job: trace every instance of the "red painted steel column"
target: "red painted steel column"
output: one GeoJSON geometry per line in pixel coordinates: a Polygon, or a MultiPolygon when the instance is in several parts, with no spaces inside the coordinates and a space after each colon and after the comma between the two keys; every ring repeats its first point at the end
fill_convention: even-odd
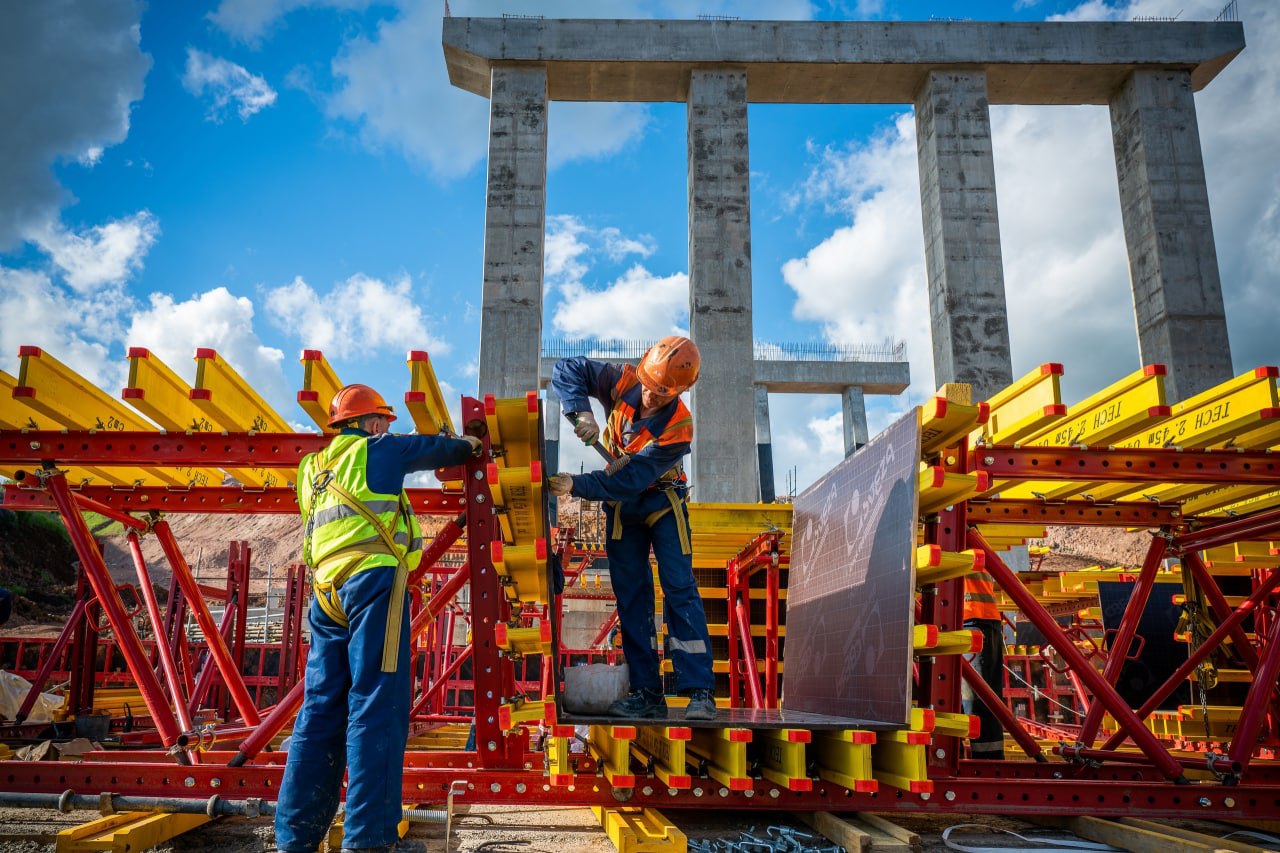
{"type": "MultiPolygon", "coordinates": [[[[1164,535],[1156,535],[1151,541],[1139,575],[1127,604],[1115,639],[1112,643],[1104,668],[1103,677],[1111,686],[1117,684],[1140,620],[1147,604],[1158,571],[1167,549],[1168,541],[1164,535]]],[[[1092,746],[1102,721],[1103,709],[1096,702],[1088,710],[1078,740],[1086,746],[1092,746]]]]}
{"type": "MultiPolygon", "coordinates": [[[[1254,591],[1250,597],[1213,631],[1209,637],[1191,653],[1187,660],[1148,698],[1137,712],[1138,716],[1144,719],[1153,711],[1187,679],[1203,659],[1222,643],[1229,633],[1242,623],[1267,595],[1280,585],[1280,571],[1275,571],[1254,591]]],[[[1116,732],[1102,745],[1101,750],[1113,750],[1125,740],[1124,732],[1116,732]]]]}
{"type": "MultiPolygon", "coordinates": [[[[64,521],[81,562],[82,567],[115,634],[121,651],[141,693],[166,749],[178,745],[181,733],[173,713],[164,698],[163,691],[132,622],[126,612],[101,555],[70,491],[63,472],[48,477],[46,485],[64,521]]],[[[180,754],[179,761],[186,761],[186,754],[180,754]]]]}
{"type": "Polygon", "coordinates": [[[1242,768],[1247,768],[1260,730],[1265,720],[1272,695],[1280,678],[1280,619],[1276,619],[1268,636],[1263,658],[1254,675],[1228,754],[1231,760],[1239,762],[1242,768]]]}
{"type": "Polygon", "coordinates": [[[1172,780],[1185,780],[1182,767],[1163,747],[1153,733],[1149,731],[1114,689],[1066,637],[1054,619],[1025,587],[976,530],[969,530],[968,540],[971,547],[979,548],[985,553],[987,570],[1023,613],[1051,643],[1066,662],[1082,679],[1095,696],[1095,703],[1101,703],[1112,715],[1123,729],[1127,730],[1138,748],[1151,759],[1158,770],[1172,780]]]}
{"type": "Polygon", "coordinates": [[[127,545],[135,566],[142,594],[155,635],[155,645],[158,651],[162,669],[178,721],[183,731],[192,731],[194,727],[186,706],[186,701],[182,691],[182,685],[170,647],[163,637],[163,620],[136,532],[131,531],[127,535],[127,545]]]}
{"type": "Polygon", "coordinates": [[[279,701],[268,715],[244,741],[240,746],[236,754],[228,764],[229,768],[242,766],[258,754],[296,715],[303,702],[305,681],[298,681],[283,699],[279,701]]]}
{"type": "Polygon", "coordinates": [[[246,725],[258,725],[260,717],[233,659],[225,640],[217,627],[193,577],[190,568],[175,541],[167,521],[161,520],[153,528],[174,574],[178,579],[198,624],[204,636],[209,650],[237,709],[246,725]]]}
{"type": "Polygon", "coordinates": [[[82,598],[77,601],[69,618],[40,667],[32,682],[30,691],[16,715],[15,719],[17,723],[21,723],[27,718],[52,672],[54,667],[64,651],[72,635],[85,615],[88,602],[82,598]]]}
{"type": "Polygon", "coordinates": [[[775,709],[779,707],[779,669],[780,647],[779,639],[780,577],[779,556],[774,552],[766,569],[765,630],[765,707],[775,709]]]}
{"type": "Polygon", "coordinates": [[[1047,760],[1039,744],[1022,726],[1012,712],[967,660],[960,656],[962,676],[976,695],[1000,721],[1004,730],[1010,734],[1025,753],[1036,760],[1042,762],[1047,760]]]}

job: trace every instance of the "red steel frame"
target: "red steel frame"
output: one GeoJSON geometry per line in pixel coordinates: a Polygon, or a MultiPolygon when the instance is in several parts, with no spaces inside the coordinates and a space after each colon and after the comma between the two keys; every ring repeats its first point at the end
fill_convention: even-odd
{"type": "MultiPolygon", "coordinates": [[[[963,759],[960,738],[935,735],[928,751],[933,792],[859,793],[817,779],[811,791],[784,791],[760,778],[747,791],[732,791],[702,779],[687,791],[641,782],[632,793],[631,806],[704,807],[710,793],[722,807],[845,811],[938,810],[1012,814],[1181,815],[1210,812],[1215,818],[1264,818],[1280,809],[1280,774],[1272,763],[1250,763],[1258,735],[1275,736],[1274,686],[1280,671],[1280,619],[1270,615],[1280,572],[1266,573],[1244,603],[1232,609],[1193,552],[1280,530],[1280,510],[1213,524],[1186,523],[1172,507],[1137,502],[1098,506],[1086,502],[982,501],[956,504],[926,519],[926,540],[947,550],[982,549],[996,581],[1066,660],[1093,697],[1078,745],[1066,747],[1074,763],[1050,762],[1034,736],[956,654],[921,658],[914,697],[922,708],[958,712],[961,678],[993,709],[1032,761],[981,762],[963,759]],[[1113,687],[1166,544],[1205,591],[1219,625],[1161,690],[1171,689],[1228,636],[1255,675],[1228,758],[1174,756],[1141,722],[1160,701],[1154,697],[1135,713],[1113,687]],[[1154,526],[1173,531],[1152,546],[1103,673],[1099,673],[971,525],[1001,521],[1154,526]],[[1168,783],[1187,780],[1186,770],[1226,767],[1236,785],[1168,783]],[[1105,708],[1120,727],[1097,749],[1089,749],[1105,708]],[[1266,631],[1255,648],[1245,636],[1242,624],[1251,614],[1266,631]],[[1140,752],[1115,751],[1128,738],[1140,752]]],[[[284,729],[301,703],[303,684],[298,678],[302,611],[307,597],[301,569],[290,570],[276,705],[259,711],[236,667],[245,652],[225,642],[205,603],[210,591],[196,583],[164,520],[142,522],[160,541],[177,580],[161,635],[168,643],[172,666],[159,651],[162,685],[79,513],[82,506],[117,517],[150,510],[244,513],[297,511],[289,490],[72,490],[58,473],[42,473],[45,489],[4,487],[6,508],[58,509],[69,529],[93,595],[84,597],[41,669],[45,676],[90,622],[88,611],[101,607],[144,699],[160,745],[177,750],[105,754],[81,765],[0,762],[0,789],[21,791],[108,790],[121,794],[166,795],[179,786],[197,795],[274,797],[282,769],[279,756],[261,751],[284,729]],[[196,734],[181,717],[182,695],[195,698],[185,637],[176,627],[188,607],[208,640],[210,656],[243,724],[217,728],[208,742],[239,741],[235,752],[199,752],[200,766],[179,766],[196,734]]],[[[430,660],[414,710],[449,716],[441,698],[451,686],[472,688],[477,750],[407,753],[404,802],[439,802],[458,778],[468,782],[458,802],[611,805],[616,800],[589,760],[582,760],[572,787],[551,787],[544,779],[541,754],[529,752],[526,730],[501,731],[498,708],[523,692],[512,662],[495,644],[496,625],[514,616],[488,549],[498,532],[477,461],[441,478],[464,483],[462,494],[413,490],[418,511],[453,517],[431,548],[420,574],[441,572],[436,560],[465,532],[467,565],[444,580],[413,618],[415,638],[469,581],[472,643],[457,655],[449,620],[438,623],[424,652],[430,660]],[[469,661],[475,677],[455,680],[469,661]]],[[[1142,482],[1237,482],[1280,486],[1280,461],[1260,453],[980,447],[969,453],[963,443],[946,455],[946,468],[961,473],[986,470],[1000,480],[1104,480],[1142,482]]],[[[329,440],[325,436],[29,432],[0,434],[0,462],[37,468],[43,463],[290,467],[329,440]]],[[[764,685],[751,665],[740,685],[755,705],[777,705],[777,565],[762,559],[768,548],[742,554],[729,571],[731,649],[750,657],[749,581],[753,572],[766,568],[767,607],[764,685]]],[[[921,619],[947,632],[962,627],[963,581],[956,579],[925,587],[920,604],[921,619]]],[[[484,404],[464,397],[462,420],[473,434],[483,434],[484,404]]],[[[144,594],[148,620],[159,630],[161,617],[152,594],[144,594]]],[[[227,600],[227,618],[243,619],[246,601],[227,600]]]]}

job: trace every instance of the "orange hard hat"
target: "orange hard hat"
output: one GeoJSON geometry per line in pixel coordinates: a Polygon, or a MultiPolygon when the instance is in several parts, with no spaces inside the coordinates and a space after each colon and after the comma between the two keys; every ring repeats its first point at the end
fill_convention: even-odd
{"type": "Polygon", "coordinates": [[[337,427],[350,420],[368,415],[383,415],[393,422],[396,418],[391,406],[387,405],[382,396],[371,387],[361,384],[352,384],[343,387],[335,395],[329,405],[329,427],[337,427]]]}
{"type": "Polygon", "coordinates": [[[652,392],[665,396],[675,396],[692,386],[697,380],[700,367],[700,354],[698,348],[689,338],[681,336],[668,336],[653,345],[644,355],[637,368],[637,374],[642,384],[652,392]]]}

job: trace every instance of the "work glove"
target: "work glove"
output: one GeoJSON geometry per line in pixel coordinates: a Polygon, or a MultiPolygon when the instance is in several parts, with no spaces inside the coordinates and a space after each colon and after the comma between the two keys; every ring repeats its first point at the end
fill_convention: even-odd
{"type": "Polygon", "coordinates": [[[483,444],[479,438],[471,435],[463,435],[459,437],[470,445],[471,451],[471,455],[475,457],[481,457],[483,450],[483,444]]]}
{"type": "Polygon", "coordinates": [[[572,476],[568,474],[560,473],[549,478],[549,488],[553,496],[559,497],[569,495],[573,486],[573,481],[572,476]]]}
{"type": "Polygon", "coordinates": [[[593,413],[589,411],[574,414],[574,431],[576,436],[588,445],[593,444],[600,434],[600,428],[593,413]]]}

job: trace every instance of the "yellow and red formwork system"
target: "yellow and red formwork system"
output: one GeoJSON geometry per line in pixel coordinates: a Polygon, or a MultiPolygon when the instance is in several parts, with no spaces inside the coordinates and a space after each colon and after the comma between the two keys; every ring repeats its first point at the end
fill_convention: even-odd
{"type": "MultiPolygon", "coordinates": [[[[536,691],[516,677],[516,664],[530,656],[555,659],[554,600],[547,565],[555,532],[545,528],[537,395],[511,400],[462,398],[459,429],[484,441],[485,457],[438,474],[444,488],[410,490],[417,511],[451,519],[431,543],[420,573],[414,633],[424,633],[465,587],[474,700],[475,749],[413,749],[405,754],[404,803],[455,802],[609,805],[626,795],[633,806],[865,811],[918,810],[1168,816],[1192,813],[1239,819],[1273,818],[1280,790],[1275,764],[1258,756],[1276,741],[1274,689],[1280,658],[1274,565],[1251,567],[1252,593],[1228,598],[1214,584],[1217,549],[1280,537],[1280,467],[1268,451],[1280,438],[1275,369],[1259,370],[1175,406],[1166,403],[1161,369],[1149,368],[1069,409],[1060,398],[1060,367],[1048,365],[984,402],[970,402],[959,388],[948,389],[922,409],[915,698],[909,725],[891,730],[592,725],[585,754],[570,749],[574,731],[556,721],[548,665],[536,691]],[[1166,554],[1180,556],[1190,595],[1204,600],[1202,639],[1189,662],[1228,645],[1252,681],[1223,756],[1181,751],[1152,724],[1153,709],[1131,709],[1115,690],[1122,654],[1097,668],[1061,630],[1027,580],[1008,569],[999,552],[1053,523],[1157,529],[1113,648],[1128,648],[1141,607],[1166,554]],[[1076,743],[1047,751],[963,659],[979,642],[963,625],[962,578],[978,570],[990,573],[1011,605],[1039,628],[1091,697],[1076,743]],[[1027,758],[1002,762],[968,761],[963,748],[976,726],[959,708],[962,681],[995,711],[1027,758]],[[465,538],[466,562],[454,571],[438,571],[436,559],[465,538]]],[[[22,479],[4,487],[6,508],[57,510],[67,525],[91,587],[143,696],[156,733],[157,749],[108,752],[76,765],[0,762],[0,788],[17,791],[167,795],[177,786],[193,795],[273,799],[284,762],[270,747],[296,712],[303,690],[297,685],[269,708],[254,708],[163,515],[174,512],[297,512],[289,479],[302,456],[325,445],[326,435],[294,432],[215,352],[199,351],[196,387],[188,387],[142,350],[131,351],[130,391],[121,404],[38,350],[24,347],[19,377],[0,376],[0,471],[22,479]],[[120,521],[140,536],[156,535],[196,617],[233,707],[211,732],[189,729],[179,710],[187,687],[161,660],[162,685],[81,516],[86,508],[120,521]]],[[[739,692],[726,700],[768,709],[784,695],[779,605],[784,599],[788,524],[754,522],[754,513],[788,513],[784,507],[694,507],[695,563],[700,537],[726,568],[727,635],[736,658],[726,667],[739,692]],[[765,625],[751,625],[749,602],[763,591],[765,625]],[[733,536],[710,521],[743,518],[733,536]]],[[[411,354],[407,406],[420,432],[452,428],[425,355],[411,354]]],[[[339,382],[319,353],[307,352],[299,402],[323,430],[324,402],[339,382]]],[[[422,708],[435,684],[417,685],[415,707],[422,708]]]]}

